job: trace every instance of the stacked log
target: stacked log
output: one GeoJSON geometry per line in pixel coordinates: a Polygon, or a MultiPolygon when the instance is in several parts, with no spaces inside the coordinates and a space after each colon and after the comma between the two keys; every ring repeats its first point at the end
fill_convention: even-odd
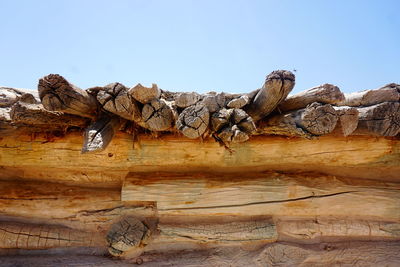
{"type": "Polygon", "coordinates": [[[84,90],[74,85],[58,74],[51,74],[39,79],[38,93],[0,86],[0,263],[15,265],[21,259],[41,265],[93,265],[119,266],[134,263],[152,266],[165,265],[243,266],[352,265],[366,266],[399,265],[400,231],[400,186],[399,182],[400,164],[400,85],[389,84],[377,89],[344,95],[336,85],[324,84],[290,96],[296,78],[290,71],[278,70],[268,75],[262,88],[244,94],[179,92],[169,92],[153,84],[149,87],[140,84],[130,87],[117,82],[84,90]],[[121,260],[104,258],[104,254],[121,260]]]}

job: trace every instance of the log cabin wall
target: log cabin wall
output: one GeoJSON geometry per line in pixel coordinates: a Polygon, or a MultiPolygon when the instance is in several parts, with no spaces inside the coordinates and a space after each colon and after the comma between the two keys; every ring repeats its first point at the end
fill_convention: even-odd
{"type": "Polygon", "coordinates": [[[29,262],[44,266],[66,265],[127,266],[133,263],[149,266],[171,265],[238,266],[315,266],[353,265],[360,266],[396,266],[400,265],[400,115],[400,85],[389,84],[377,89],[344,95],[337,86],[326,84],[289,96],[295,82],[295,76],[289,71],[275,71],[268,75],[262,88],[246,94],[210,93],[205,94],[168,92],[153,84],[150,88],[139,84],[131,88],[118,83],[82,90],[55,73],[39,79],[38,92],[0,86],[0,265],[11,266],[29,262]]]}

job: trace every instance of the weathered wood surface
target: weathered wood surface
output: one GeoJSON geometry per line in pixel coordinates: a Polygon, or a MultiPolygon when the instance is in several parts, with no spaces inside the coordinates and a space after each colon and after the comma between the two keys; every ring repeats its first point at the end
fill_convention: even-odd
{"type": "Polygon", "coordinates": [[[138,136],[138,140],[133,147],[132,136],[118,132],[111,145],[104,151],[81,155],[81,149],[82,137],[80,133],[70,133],[63,137],[55,137],[50,140],[46,135],[26,135],[13,131],[11,135],[2,136],[0,140],[0,177],[7,179],[13,179],[17,178],[65,182],[89,186],[104,186],[119,187],[123,179],[129,171],[194,171],[241,172],[249,170],[256,171],[274,170],[287,172],[310,171],[349,177],[371,179],[379,179],[385,181],[399,181],[400,162],[400,142],[395,138],[374,138],[363,136],[346,137],[330,136],[325,136],[312,140],[257,136],[248,142],[239,144],[231,144],[232,152],[228,151],[213,140],[208,139],[201,142],[171,135],[166,135],[156,138],[145,135],[138,136]]]}
{"type": "MultiPolygon", "coordinates": [[[[132,214],[139,216],[148,216],[152,215],[151,208],[141,205],[124,205],[120,200],[120,189],[112,189],[90,188],[72,186],[68,186],[56,183],[17,181],[0,181],[0,218],[4,216],[9,217],[13,220],[18,217],[21,220],[27,219],[29,223],[44,224],[60,224],[68,227],[85,231],[95,231],[99,232],[108,230],[113,222],[122,216],[132,214]]],[[[105,239],[105,232],[103,236],[105,239]]]]}
{"type": "Polygon", "coordinates": [[[146,87],[140,84],[140,83],[130,89],[129,90],[129,95],[133,97],[136,101],[138,101],[143,104],[146,104],[151,102],[152,100],[160,98],[161,92],[157,85],[152,83],[152,87],[146,87]]]}
{"type": "Polygon", "coordinates": [[[336,126],[333,132],[331,133],[340,135],[347,136],[351,135],[356,129],[358,125],[359,119],[359,112],[356,108],[352,107],[332,107],[335,109],[336,113],[338,116],[338,121],[336,126]]]}
{"type": "Polygon", "coordinates": [[[400,84],[391,83],[384,86],[378,89],[370,90],[365,90],[363,91],[345,94],[345,100],[337,104],[345,106],[351,106],[355,107],[368,106],[375,105],[384,102],[400,102],[400,84]]]}
{"type": "Polygon", "coordinates": [[[165,131],[171,128],[174,123],[174,116],[172,108],[168,104],[165,100],[154,99],[149,103],[145,104],[142,110],[142,119],[145,123],[147,128],[153,131],[165,131]]]}
{"type": "MultiPolygon", "coordinates": [[[[255,219],[247,216],[247,220],[238,221],[231,217],[231,221],[227,221],[222,218],[207,222],[201,221],[204,218],[199,218],[200,221],[186,222],[166,222],[160,221],[157,227],[159,231],[159,236],[155,237],[154,243],[165,243],[172,247],[178,243],[187,243],[208,244],[208,246],[225,244],[223,245],[236,245],[242,242],[262,242],[266,243],[278,241],[278,234],[275,225],[271,218],[261,219],[255,219]]],[[[185,221],[182,217],[180,220],[185,221]]]]}
{"type": "Polygon", "coordinates": [[[99,256],[83,255],[50,255],[46,256],[24,255],[19,255],[18,257],[6,256],[0,256],[2,266],[12,267],[29,264],[31,266],[51,267],[56,266],[75,266],[79,267],[94,266],[132,266],[132,264],[139,264],[146,267],[173,266],[282,266],[356,266],[364,267],[369,266],[384,266],[395,267],[399,265],[400,261],[400,256],[398,252],[400,248],[399,242],[348,242],[344,243],[327,243],[319,245],[314,245],[300,246],[288,243],[280,243],[267,245],[260,248],[233,247],[225,247],[199,250],[167,251],[161,253],[152,251],[147,252],[141,256],[131,260],[121,261],[99,256]]]}
{"type": "Polygon", "coordinates": [[[272,112],[287,96],[293,88],[295,84],[295,78],[294,74],[289,71],[278,70],[273,72],[267,76],[264,85],[258,92],[252,101],[250,102],[245,110],[253,119],[255,122],[263,118],[272,112]]]}
{"type": "Polygon", "coordinates": [[[82,231],[58,225],[35,224],[4,221],[0,221],[0,249],[44,249],[70,247],[105,247],[105,242],[104,237],[99,233],[82,231]]]}
{"type": "Polygon", "coordinates": [[[99,102],[103,109],[107,111],[117,115],[125,119],[139,122],[141,119],[141,113],[138,104],[136,100],[132,98],[131,94],[128,92],[128,88],[120,83],[112,83],[100,88],[97,88],[97,90],[91,90],[95,93],[97,101],[99,102]]]}
{"type": "Polygon", "coordinates": [[[84,141],[82,149],[82,153],[87,153],[99,151],[103,151],[108,145],[111,141],[120,125],[120,118],[106,114],[102,114],[99,118],[87,127],[84,134],[84,141]]]}
{"type": "Polygon", "coordinates": [[[56,112],[47,111],[41,104],[30,104],[22,102],[16,102],[10,110],[10,117],[13,122],[19,124],[24,124],[31,125],[36,128],[42,128],[43,132],[57,129],[62,128],[76,127],[80,128],[84,127],[88,124],[88,120],[82,117],[56,112]]]}
{"type": "Polygon", "coordinates": [[[179,116],[176,125],[177,128],[182,134],[191,139],[194,139],[202,136],[207,129],[209,124],[210,116],[209,111],[205,105],[199,104],[185,108],[179,116]]]}
{"type": "Polygon", "coordinates": [[[140,201],[156,202],[158,214],[163,215],[193,215],[200,216],[225,214],[229,215],[254,216],[261,215],[270,216],[349,216],[368,219],[385,220],[400,220],[400,211],[398,207],[400,203],[400,184],[376,181],[348,179],[329,176],[295,175],[291,176],[275,173],[256,174],[242,173],[216,175],[212,174],[187,174],[177,173],[173,175],[166,173],[131,173],[126,179],[122,189],[121,200],[125,202],[140,201]]]}
{"type": "Polygon", "coordinates": [[[260,134],[267,134],[282,135],[292,137],[301,137],[310,138],[313,136],[317,136],[327,134],[332,132],[336,126],[338,119],[338,115],[335,110],[331,105],[323,105],[315,102],[315,103],[308,105],[306,108],[285,114],[276,115],[264,120],[259,123],[257,132],[260,134]]]}
{"type": "Polygon", "coordinates": [[[67,113],[91,118],[95,117],[98,107],[98,103],[94,97],[87,92],[70,83],[63,77],[57,74],[49,74],[39,80],[38,88],[39,96],[44,107],[51,111],[59,111],[67,113]]]}
{"type": "MultiPolygon", "coordinates": [[[[286,241],[298,243],[314,243],[329,242],[363,240],[366,241],[375,241],[380,240],[393,241],[400,240],[400,221],[392,222],[354,219],[351,215],[343,218],[337,217],[318,217],[311,219],[305,219],[299,218],[295,219],[281,218],[276,221],[277,227],[277,231],[279,234],[279,241],[286,241]]],[[[377,209],[382,207],[376,206],[377,209]]]]}
{"type": "Polygon", "coordinates": [[[338,87],[331,84],[324,84],[293,95],[289,95],[278,107],[278,111],[285,112],[305,108],[306,106],[315,102],[326,104],[336,104],[341,102],[345,100],[345,97],[338,87]]]}
{"type": "Polygon", "coordinates": [[[400,132],[400,102],[385,102],[379,104],[367,107],[362,108],[358,108],[359,114],[359,122],[357,127],[353,134],[356,135],[383,136],[397,136],[400,132]]]}

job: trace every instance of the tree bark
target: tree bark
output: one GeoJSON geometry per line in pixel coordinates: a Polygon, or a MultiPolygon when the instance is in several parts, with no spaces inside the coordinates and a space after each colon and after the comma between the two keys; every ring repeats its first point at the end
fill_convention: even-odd
{"type": "Polygon", "coordinates": [[[93,118],[97,115],[98,104],[94,96],[90,95],[85,91],[71,84],[63,77],[57,74],[49,74],[39,80],[38,88],[39,96],[44,107],[50,111],[59,111],[84,117],[93,118]]]}
{"type": "Polygon", "coordinates": [[[254,121],[257,121],[263,118],[272,112],[287,96],[293,88],[295,84],[295,78],[294,74],[288,71],[279,70],[273,72],[267,76],[263,87],[259,90],[257,94],[250,104],[246,107],[245,111],[251,116],[254,121]]]}
{"type": "Polygon", "coordinates": [[[278,111],[285,112],[304,108],[308,105],[314,102],[325,104],[336,104],[340,102],[345,100],[345,97],[338,87],[331,84],[325,84],[318,86],[296,94],[289,96],[278,106],[278,111]]]}

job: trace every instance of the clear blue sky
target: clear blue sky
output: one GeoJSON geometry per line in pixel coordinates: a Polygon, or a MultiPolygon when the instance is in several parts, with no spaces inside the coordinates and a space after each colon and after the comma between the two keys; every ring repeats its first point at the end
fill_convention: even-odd
{"type": "Polygon", "coordinates": [[[59,73],[78,86],[84,88],[118,81],[130,87],[139,82],[146,85],[154,82],[165,90],[205,92],[209,91],[246,92],[257,88],[262,85],[265,75],[276,69],[296,69],[296,92],[324,83],[333,83],[346,92],[375,88],[390,82],[400,83],[400,0],[354,1],[350,0],[310,1],[280,1],[223,0],[140,1],[42,0],[31,1],[9,0],[0,0],[1,21],[0,26],[0,85],[36,89],[38,78],[50,73],[59,73]]]}

